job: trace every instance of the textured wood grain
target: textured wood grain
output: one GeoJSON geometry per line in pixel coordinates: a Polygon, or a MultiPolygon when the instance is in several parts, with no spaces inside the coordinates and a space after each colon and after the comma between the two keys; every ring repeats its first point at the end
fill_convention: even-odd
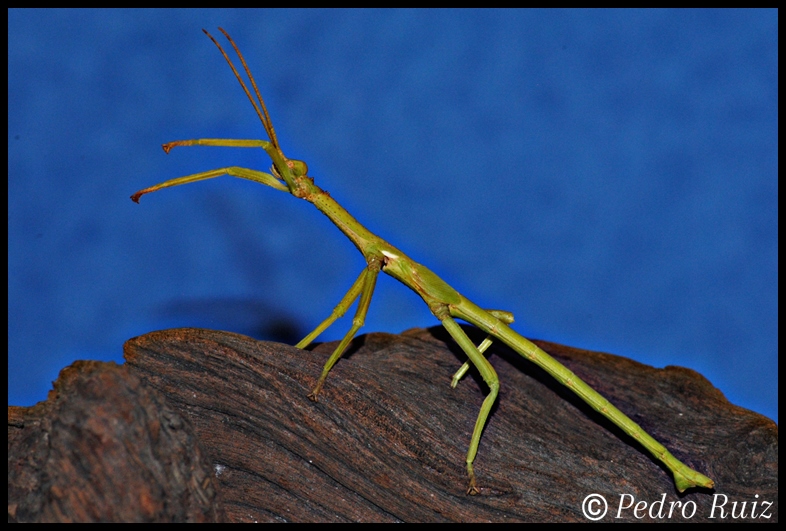
{"type": "Polygon", "coordinates": [[[92,521],[139,522],[202,522],[219,520],[223,517],[216,500],[216,487],[210,463],[201,450],[195,432],[179,412],[169,407],[163,397],[145,384],[127,367],[109,363],[79,361],[62,371],[46,401],[29,408],[9,407],[8,440],[8,499],[9,521],[88,522],[92,521]]]}
{"type": "MultiPolygon", "coordinates": [[[[501,378],[499,401],[485,430],[475,468],[482,494],[466,496],[465,456],[475,418],[487,389],[473,372],[452,390],[448,383],[465,358],[439,328],[410,330],[401,335],[371,334],[359,337],[332,372],[317,404],[306,398],[334,344],[323,344],[310,352],[229,333],[195,329],[179,329],[151,333],[128,341],[124,349],[129,370],[162,396],[166,406],[182,417],[211,464],[216,487],[215,514],[233,521],[585,521],[581,503],[591,492],[604,495],[610,506],[604,521],[643,521],[631,510],[615,513],[622,494],[646,502],[678,502],[696,509],[693,518],[684,518],[679,510],[663,521],[722,521],[718,509],[710,519],[715,493],[728,496],[727,511],[733,501],[748,503],[747,521],[777,521],[777,424],[757,414],[731,405],[702,375],[681,367],[655,369],[624,358],[542,342],[538,344],[589,383],[670,449],[675,456],[715,480],[716,490],[677,494],[670,475],[637,444],[536,367],[505,348],[492,347],[489,358],[501,378]],[[751,502],[773,501],[768,518],[750,519],[751,502]]],[[[471,327],[466,329],[477,342],[482,338],[471,327]]]]}

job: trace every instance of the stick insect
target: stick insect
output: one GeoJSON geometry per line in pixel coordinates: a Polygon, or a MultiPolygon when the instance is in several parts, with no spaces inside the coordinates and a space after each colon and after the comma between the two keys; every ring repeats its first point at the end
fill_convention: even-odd
{"type": "Polygon", "coordinates": [[[472,363],[490,390],[483,402],[474,427],[466,459],[466,467],[469,480],[467,494],[474,495],[479,493],[473,466],[482,433],[499,390],[499,379],[494,369],[482,354],[494,338],[500,340],[522,356],[539,366],[634,439],[672,472],[676,487],[680,492],[693,487],[713,488],[714,484],[711,479],[681,462],[638,425],[572,372],[534,344],[511,329],[512,315],[507,312],[482,309],[466,298],[422,264],[417,263],[400,250],[368,230],[307,175],[308,168],[305,162],[286,157],[281,149],[264,101],[248,66],[238,47],[227,32],[219,28],[236,53],[250,82],[255,98],[225,50],[209,32],[202,30],[218,48],[235,75],[261,121],[269,140],[229,139],[195,139],[170,142],[162,145],[166,154],[176,147],[197,145],[263,149],[272,161],[271,173],[234,166],[206,171],[170,180],[136,192],[130,198],[137,203],[141,196],[161,189],[226,175],[256,182],[290,194],[311,203],[330,219],[352,242],[364,256],[367,265],[328,317],[295,346],[301,349],[306,348],[359,298],[357,309],[351,327],[327,361],[315,386],[307,397],[316,402],[330,371],[364,323],[379,272],[385,272],[417,293],[468,357],[468,361],[454,375],[451,386],[455,388],[472,363]],[[489,337],[477,347],[456,322],[455,317],[469,322],[487,333],[489,337]]]}

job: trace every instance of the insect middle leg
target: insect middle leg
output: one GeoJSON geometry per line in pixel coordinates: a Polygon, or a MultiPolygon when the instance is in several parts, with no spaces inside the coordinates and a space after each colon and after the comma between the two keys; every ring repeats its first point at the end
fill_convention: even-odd
{"type": "MultiPolygon", "coordinates": [[[[313,401],[317,401],[318,396],[331,369],[339,359],[359,329],[363,326],[375,287],[376,280],[381,268],[381,261],[372,258],[363,272],[339,305],[348,300],[347,306],[358,296],[354,292],[360,285],[360,298],[352,326],[328,360],[316,385],[308,397],[313,401]]],[[[331,316],[314,331],[318,332],[324,323],[326,329],[338,316],[331,316]]],[[[334,313],[342,314],[347,309],[340,310],[338,305],[334,313]]],[[[311,336],[313,332],[297,345],[299,346],[311,336]]]]}

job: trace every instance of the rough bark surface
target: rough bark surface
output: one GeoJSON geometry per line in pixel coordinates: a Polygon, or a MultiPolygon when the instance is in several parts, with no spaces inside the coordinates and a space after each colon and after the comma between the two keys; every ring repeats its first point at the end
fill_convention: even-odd
{"type": "Polygon", "coordinates": [[[178,522],[220,521],[222,514],[216,499],[216,486],[209,460],[200,448],[196,434],[180,412],[170,407],[159,393],[141,382],[132,369],[112,363],[79,361],[62,370],[47,400],[29,408],[8,407],[8,521],[88,522],[92,521],[139,522],[149,521],[178,522]]]}
{"type": "MultiPolygon", "coordinates": [[[[331,373],[317,404],[306,399],[335,343],[322,344],[310,352],[229,333],[196,329],[165,330],[130,339],[125,346],[126,366],[80,362],[63,371],[48,401],[29,408],[9,408],[9,518],[24,521],[59,520],[197,521],[226,518],[231,521],[463,521],[587,521],[582,504],[589,494],[603,495],[609,507],[601,521],[778,521],[778,428],[770,419],[733,405],[699,373],[679,367],[653,368],[624,358],[538,341],[538,345],[580,376],[685,462],[715,480],[715,489],[677,494],[670,474],[641,447],[545,373],[505,347],[494,347],[487,353],[502,382],[499,399],[483,435],[475,468],[481,495],[466,496],[465,456],[476,417],[487,388],[473,371],[453,390],[448,384],[465,357],[440,328],[409,330],[401,335],[370,334],[357,338],[331,373]]],[[[482,339],[474,328],[464,328],[477,343],[482,339]]],[[[598,504],[584,504],[586,511],[597,509],[598,504]]]]}

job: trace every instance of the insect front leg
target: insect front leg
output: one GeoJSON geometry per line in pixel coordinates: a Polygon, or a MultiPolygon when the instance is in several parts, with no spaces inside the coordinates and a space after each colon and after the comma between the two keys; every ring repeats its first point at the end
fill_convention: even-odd
{"type": "Polygon", "coordinates": [[[272,187],[278,190],[289,192],[288,188],[272,175],[260,171],[239,167],[226,167],[194,174],[169,180],[136,192],[130,197],[134,202],[138,203],[141,196],[161,189],[218,177],[226,175],[249,180],[272,187]]]}

